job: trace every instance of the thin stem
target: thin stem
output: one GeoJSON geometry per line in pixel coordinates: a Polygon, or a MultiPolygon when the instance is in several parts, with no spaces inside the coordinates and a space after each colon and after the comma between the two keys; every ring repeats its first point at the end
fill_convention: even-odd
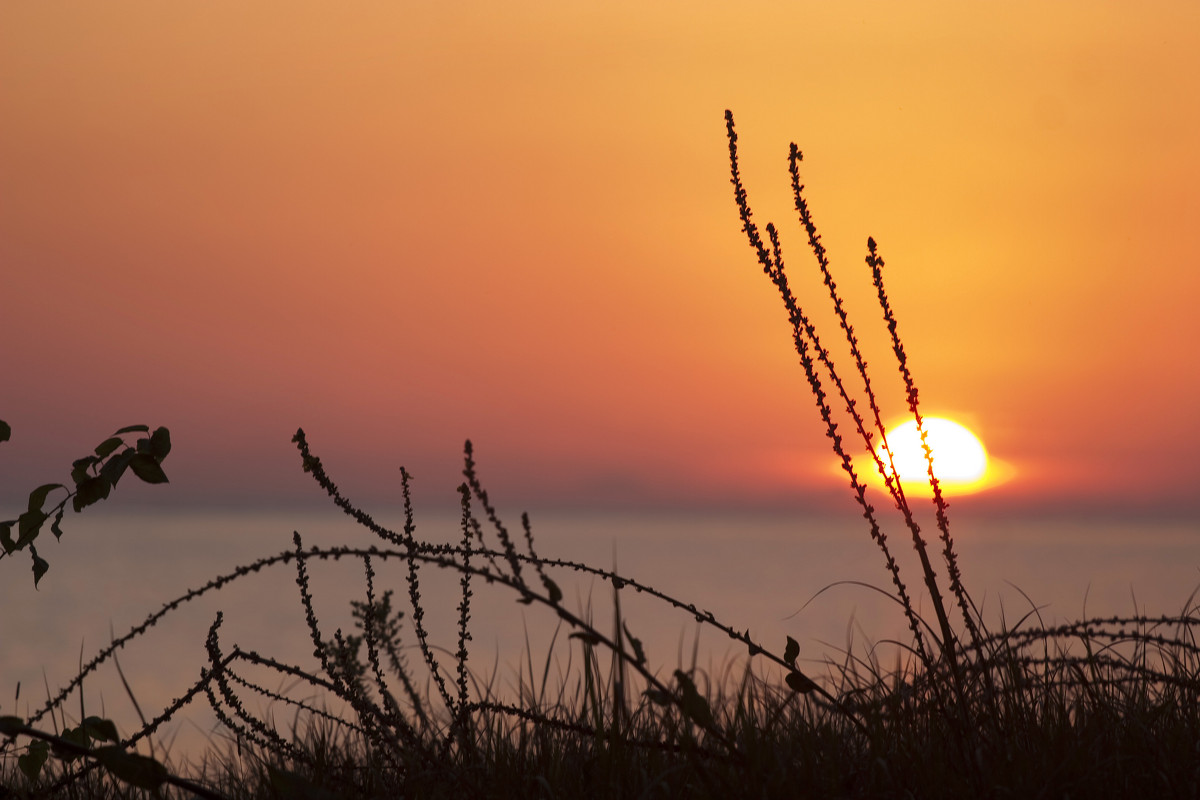
{"type": "Polygon", "coordinates": [[[871,271],[878,298],[891,339],[906,392],[907,403],[916,423],[926,460],[929,480],[932,489],[938,529],[944,546],[943,555],[946,561],[951,589],[955,596],[973,643],[977,645],[981,637],[975,621],[979,614],[973,609],[963,584],[949,529],[949,520],[946,512],[948,505],[941,491],[940,482],[933,469],[932,451],[927,442],[927,434],[919,408],[918,391],[908,366],[906,353],[898,334],[898,327],[883,284],[882,269],[885,261],[878,255],[876,241],[868,237],[868,255],[866,261],[871,271]]]}

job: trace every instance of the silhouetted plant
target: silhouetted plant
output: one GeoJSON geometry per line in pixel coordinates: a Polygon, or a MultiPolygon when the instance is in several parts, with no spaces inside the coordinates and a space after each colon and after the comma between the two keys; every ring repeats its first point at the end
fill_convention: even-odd
{"type": "MultiPolygon", "coordinates": [[[[71,469],[72,489],[61,483],[42,484],[29,494],[27,510],[16,519],[0,522],[0,559],[28,547],[32,558],[35,587],[50,567],[39,554],[34,544],[45,523],[49,520],[51,532],[59,539],[62,535],[61,525],[69,500],[75,513],[107,497],[128,469],[147,484],[167,483],[168,479],[161,465],[172,448],[168,428],[160,427],[151,432],[147,425],[135,425],[121,428],[95,448],[93,453],[74,461],[71,469]],[[57,504],[46,507],[49,495],[63,489],[64,495],[57,504]],[[135,434],[145,434],[131,446],[125,438],[135,434]]],[[[11,426],[0,420],[0,443],[11,439],[11,426]]]]}

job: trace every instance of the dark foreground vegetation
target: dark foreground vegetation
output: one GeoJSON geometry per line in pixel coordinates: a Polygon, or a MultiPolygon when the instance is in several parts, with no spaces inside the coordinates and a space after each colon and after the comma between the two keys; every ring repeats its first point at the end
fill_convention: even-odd
{"type": "MultiPolygon", "coordinates": [[[[478,475],[469,442],[465,451],[460,542],[432,543],[416,533],[403,469],[406,523],[400,531],[383,528],[341,493],[299,430],[295,438],[303,466],[339,507],[378,536],[378,546],[367,548],[306,547],[297,533],[292,549],[240,567],[171,601],[100,653],[34,714],[0,717],[0,784],[11,797],[632,797],[1013,797],[1196,797],[1200,791],[1200,650],[1194,637],[1200,620],[1190,599],[1177,617],[1090,619],[1050,628],[1032,611],[1020,619],[985,622],[963,583],[944,499],[930,462],[934,531],[927,537],[886,456],[874,460],[892,501],[885,514],[872,507],[850,455],[886,443],[880,404],[805,200],[795,144],[788,159],[796,211],[826,287],[854,368],[842,374],[789,286],[777,229],[755,225],[740,175],[732,114],[726,113],[732,180],[744,233],[782,300],[817,409],[887,573],[887,590],[908,621],[908,638],[890,648],[834,653],[818,670],[799,665],[796,641],[764,642],[702,608],[601,568],[539,555],[528,518],[512,531],[500,519],[478,475]],[[99,717],[72,718],[69,699],[126,644],[195,598],[278,567],[294,571],[315,654],[311,664],[289,664],[221,640],[222,616],[214,618],[207,639],[208,662],[190,690],[130,733],[99,717]],[[507,587],[519,603],[544,607],[561,626],[550,654],[527,653],[517,688],[500,692],[493,680],[469,668],[473,590],[481,582],[507,587]],[[690,665],[652,664],[619,604],[628,591],[649,595],[740,643],[742,658],[717,675],[690,665]],[[363,570],[363,600],[354,604],[355,632],[327,631],[314,612],[307,565],[326,560],[357,561],[363,570]],[[222,721],[229,737],[197,762],[176,763],[149,747],[162,725],[192,703],[208,703],[222,721]],[[429,643],[420,580],[430,570],[453,570],[461,583],[456,650],[448,653],[429,643]],[[613,620],[605,625],[567,604],[557,582],[582,574],[612,588],[613,620]],[[893,557],[885,522],[914,550],[918,573],[912,580],[893,557]],[[284,726],[251,711],[265,702],[286,710],[284,726]],[[382,571],[402,577],[380,590],[382,571]]],[[[64,505],[41,511],[55,488],[103,499],[107,460],[120,456],[145,480],[159,481],[170,438],[148,434],[134,446],[107,439],[92,462],[76,462],[76,490],[40,486],[22,519],[0,525],[6,556],[32,545],[42,524],[53,517],[56,536],[64,505]]],[[[920,426],[918,395],[883,282],[884,263],[874,240],[868,240],[866,262],[905,389],[904,404],[920,426]]],[[[36,578],[47,571],[34,552],[36,578]]]]}

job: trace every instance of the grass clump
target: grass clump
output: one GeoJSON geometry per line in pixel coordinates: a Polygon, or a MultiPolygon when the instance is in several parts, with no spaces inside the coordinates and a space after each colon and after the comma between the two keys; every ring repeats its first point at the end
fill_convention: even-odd
{"type": "MultiPolygon", "coordinates": [[[[799,666],[797,641],[763,642],[696,605],[609,570],[539,554],[527,515],[516,535],[503,523],[480,479],[470,441],[465,449],[459,541],[436,543],[416,533],[407,471],[400,470],[405,522],[399,531],[382,526],[340,492],[300,429],[294,438],[303,467],[337,506],[378,537],[377,546],[307,548],[297,532],[290,549],[239,567],[171,601],[85,664],[72,681],[29,718],[0,717],[0,733],[7,735],[0,778],[14,797],[200,796],[230,798],[293,797],[1007,797],[1196,796],[1200,789],[1200,650],[1195,636],[1200,617],[1190,599],[1178,616],[1103,618],[1049,627],[1035,613],[989,626],[966,589],[931,451],[925,446],[937,545],[927,542],[912,501],[894,476],[878,392],[835,281],[800,181],[801,152],[792,144],[787,160],[796,209],[854,367],[846,380],[790,286],[778,229],[756,227],[740,173],[733,116],[726,112],[732,185],[742,227],[764,273],[779,293],[817,410],[892,586],[887,592],[906,616],[908,639],[883,648],[831,653],[819,671],[799,666]],[[313,649],[311,664],[292,664],[222,641],[219,613],[206,638],[207,662],[191,689],[130,735],[67,718],[67,700],[99,667],[181,605],[262,571],[292,569],[313,649]],[[536,664],[528,647],[514,688],[470,668],[472,611],[479,582],[501,587],[558,621],[550,650],[536,664]],[[623,590],[647,595],[738,643],[745,655],[716,668],[653,665],[620,608],[623,590]],[[151,741],[159,727],[193,702],[207,702],[223,724],[226,738],[196,764],[166,765],[150,755],[137,762],[153,775],[132,772],[134,748],[151,741]],[[309,566],[327,561],[357,561],[363,573],[363,598],[352,605],[354,632],[327,631],[315,613],[309,566]],[[451,570],[459,579],[455,649],[448,653],[430,643],[421,580],[429,570],[451,570]],[[861,448],[871,455],[920,572],[909,581],[851,456],[861,448]],[[566,604],[559,581],[574,574],[611,585],[614,616],[609,626],[566,604]],[[288,725],[250,707],[264,702],[287,713],[288,725]],[[377,588],[384,568],[399,574],[388,589],[377,588]],[[118,748],[127,761],[104,759],[103,747],[118,748]],[[73,734],[75,751],[61,743],[69,729],[73,734]]],[[[904,391],[903,403],[925,437],[918,393],[884,283],[884,260],[870,238],[865,259],[904,391]]]]}

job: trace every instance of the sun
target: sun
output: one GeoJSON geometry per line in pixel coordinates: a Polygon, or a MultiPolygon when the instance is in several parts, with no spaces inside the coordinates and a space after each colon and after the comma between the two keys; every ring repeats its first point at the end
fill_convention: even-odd
{"type": "MultiPolygon", "coordinates": [[[[923,426],[926,433],[926,443],[932,451],[933,470],[942,488],[960,493],[973,491],[983,487],[989,471],[989,457],[981,441],[968,428],[952,420],[939,417],[923,417],[923,426]]],[[[902,484],[927,484],[929,480],[929,465],[914,419],[888,430],[887,443],[892,452],[892,462],[902,484]]],[[[875,452],[887,468],[889,463],[881,441],[875,452]]]]}

